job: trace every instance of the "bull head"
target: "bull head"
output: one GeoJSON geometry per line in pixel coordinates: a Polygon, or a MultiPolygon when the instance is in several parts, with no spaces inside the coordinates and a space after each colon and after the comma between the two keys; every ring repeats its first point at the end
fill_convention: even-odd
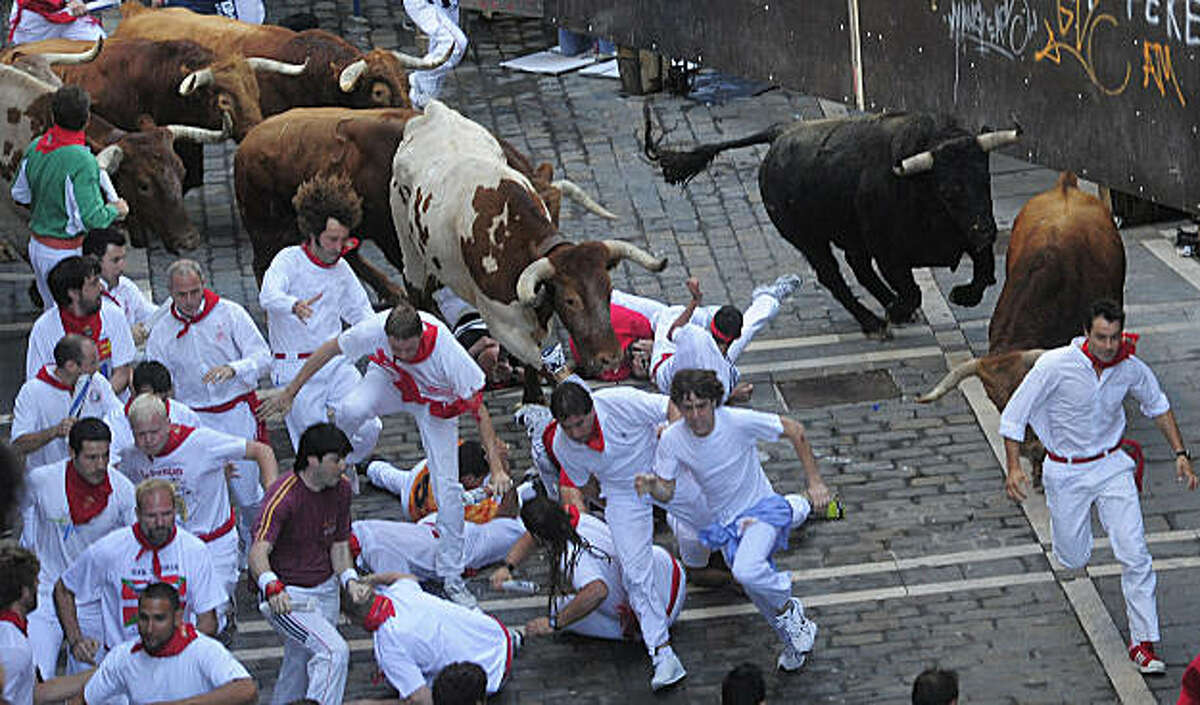
{"type": "MultiPolygon", "coordinates": [[[[894,174],[901,177],[910,176],[931,170],[934,165],[935,155],[936,150],[927,150],[898,161],[892,168],[894,174]]],[[[979,134],[974,138],[979,148],[985,153],[1017,142],[1021,133],[1020,126],[1011,129],[984,133],[979,134]]]]}
{"type": "Polygon", "coordinates": [[[156,127],[150,124],[141,131],[122,135],[117,142],[104,148],[97,157],[97,163],[109,173],[118,192],[129,203],[130,211],[125,222],[133,246],[146,246],[154,237],[161,237],[165,247],[172,253],[197,247],[200,243],[199,230],[190,222],[183,204],[182,185],[185,170],[182,161],[171,147],[175,139],[226,139],[222,132],[182,126],[156,127]]]}
{"type": "MultiPolygon", "coordinates": [[[[517,297],[523,305],[535,308],[540,306],[544,301],[541,284],[552,280],[556,274],[556,269],[549,256],[543,256],[528,265],[519,277],[517,284],[517,297]]],[[[623,259],[627,258],[652,272],[660,272],[666,267],[667,259],[657,257],[627,242],[619,240],[604,240],[600,244],[604,245],[608,253],[605,264],[607,268],[613,267],[623,259]]]]}
{"type": "Polygon", "coordinates": [[[356,96],[352,102],[355,107],[410,107],[408,92],[408,81],[405,70],[427,70],[439,66],[449,59],[455,47],[451,46],[442,56],[429,59],[420,58],[396,51],[374,50],[347,65],[338,75],[338,86],[344,94],[356,96]]]}
{"type": "Polygon", "coordinates": [[[201,120],[208,125],[223,124],[222,114],[228,114],[233,120],[232,137],[239,142],[250,129],[262,121],[259,88],[255,71],[266,71],[288,75],[300,75],[308,64],[292,64],[258,57],[246,58],[235,55],[219,61],[207,67],[187,73],[179,84],[178,92],[182,96],[196,95],[202,89],[207,89],[211,92],[206,99],[207,116],[201,120]]]}

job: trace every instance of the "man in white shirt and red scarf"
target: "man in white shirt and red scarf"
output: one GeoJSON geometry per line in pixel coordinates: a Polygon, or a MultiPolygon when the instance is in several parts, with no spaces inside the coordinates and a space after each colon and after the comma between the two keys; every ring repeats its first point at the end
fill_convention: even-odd
{"type": "MultiPolygon", "coordinates": [[[[27,499],[32,519],[24,528],[22,544],[36,550],[42,564],[38,582],[38,609],[29,615],[30,639],[36,664],[46,678],[54,675],[63,636],[53,599],[54,585],[64,571],[86,548],[112,531],[136,522],[134,487],[123,475],[109,468],[111,432],[104,422],[95,418],[83,418],[70,429],[70,458],[34,469],[28,476],[27,499]]],[[[94,602],[78,606],[78,613],[85,632],[98,633],[100,624],[100,604],[94,602]]],[[[68,672],[76,673],[84,668],[71,656],[68,660],[68,672]]]]}
{"type": "MultiPolygon", "coordinates": [[[[264,404],[264,414],[286,413],[301,389],[324,365],[342,353],[350,360],[368,356],[371,362],[364,377],[335,408],[335,422],[349,437],[369,418],[404,411],[414,416],[428,460],[439,512],[436,527],[440,536],[436,571],[442,579],[447,595],[455,602],[472,608],[476,601],[461,577],[464,566],[464,501],[458,466],[458,416],[468,414],[476,420],[489,463],[493,496],[502,496],[512,484],[504,467],[494,428],[481,396],[485,381],[483,372],[440,320],[403,302],[390,311],[375,314],[321,345],[279,395],[264,404]]],[[[354,449],[360,457],[371,449],[354,449]]]]}
{"type": "MultiPolygon", "coordinates": [[[[269,368],[271,357],[270,350],[252,318],[240,304],[221,297],[206,286],[203,271],[196,261],[181,258],[167,268],[167,277],[172,300],[168,314],[156,322],[150,333],[146,347],[147,358],[161,361],[170,371],[178,399],[193,409],[206,427],[247,440],[269,442],[265,426],[258,423],[254,413],[260,403],[255,392],[259,379],[269,368]]],[[[239,512],[239,532],[245,545],[249,545],[250,525],[253,521],[263,494],[256,464],[238,461],[236,475],[230,483],[239,512]]]]}
{"type": "Polygon", "coordinates": [[[57,263],[50,271],[48,282],[55,305],[42,313],[34,323],[30,333],[26,357],[26,380],[34,377],[41,368],[53,361],[53,346],[66,334],[78,334],[90,338],[96,343],[99,355],[99,370],[110,382],[115,393],[122,394],[128,386],[132,374],[131,367],[136,351],[128,322],[119,306],[103,295],[99,277],[99,262],[92,256],[71,256],[57,263]]]}
{"type": "Polygon", "coordinates": [[[127,239],[121,231],[111,228],[103,228],[90,230],[83,239],[82,254],[96,256],[100,266],[100,282],[104,288],[103,295],[117,304],[125,315],[136,344],[144,342],[159,308],[133,281],[124,275],[127,250],[127,239]]]}
{"type": "Polygon", "coordinates": [[[84,702],[95,705],[126,700],[132,705],[155,703],[162,705],[249,705],[258,702],[257,687],[247,671],[218,641],[198,632],[194,626],[184,622],[179,593],[171,584],[160,582],[145,587],[138,599],[137,618],[138,641],[128,641],[114,649],[95,672],[84,690],[84,702]]]}
{"type": "Polygon", "coordinates": [[[1132,458],[1119,450],[1126,423],[1122,401],[1130,394],[1138,401],[1142,413],[1153,420],[1174,453],[1177,478],[1193,491],[1199,484],[1167,398],[1150,368],[1134,355],[1137,335],[1124,333],[1125,312],[1111,299],[1094,303],[1083,335],[1066,346],[1044,352],[1009,400],[1001,416],[999,432],[1005,439],[1007,467],[1006,491],[1015,502],[1026,498],[1027,476],[1020,464],[1019,450],[1029,424],[1048,451],[1043,468],[1043,484],[1051,520],[1054,556],[1070,570],[1085,568],[1092,550],[1091,508],[1093,503],[1110,538],[1114,555],[1122,565],[1122,586],[1130,632],[1129,656],[1142,674],[1165,674],[1166,666],[1153,649],[1160,637],[1155,593],[1156,578],[1145,538],[1132,458]]]}
{"type": "Polygon", "coordinates": [[[81,0],[15,0],[10,13],[8,37],[9,44],[17,45],[35,41],[58,38],[76,40],[93,41],[107,36],[101,26],[99,18],[90,14],[86,4],[81,0]]]}
{"type": "MultiPolygon", "coordinates": [[[[82,238],[88,229],[108,226],[129,213],[125,200],[114,197],[112,203],[105,203],[102,172],[87,145],[84,132],[90,113],[90,98],[82,86],[64,85],[54,94],[52,104],[53,126],[26,148],[20,168],[11,188],[11,196],[16,203],[31,206],[29,227],[34,232],[27,247],[39,294],[47,308],[53,301],[46,280],[50,269],[65,257],[81,254],[82,238]]],[[[14,10],[20,13],[28,0],[16,0],[14,10]]],[[[37,13],[24,13],[36,17],[37,13]]]]}

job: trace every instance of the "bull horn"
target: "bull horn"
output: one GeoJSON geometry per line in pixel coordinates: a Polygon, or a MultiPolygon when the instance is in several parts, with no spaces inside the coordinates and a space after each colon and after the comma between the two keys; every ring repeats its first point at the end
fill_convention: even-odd
{"type": "Polygon", "coordinates": [[[214,76],[211,68],[206,68],[189,73],[181,82],[178,89],[179,95],[184,96],[190,95],[200,88],[214,83],[214,76]]]}
{"type": "MultiPolygon", "coordinates": [[[[171,124],[166,126],[171,133],[174,140],[185,140],[200,143],[216,143],[221,142],[228,138],[230,130],[216,130],[186,125],[171,124]]],[[[224,121],[228,123],[228,114],[224,113],[224,121]]]]}
{"type": "Polygon", "coordinates": [[[247,57],[246,61],[250,68],[256,71],[263,71],[292,76],[300,75],[307,68],[308,62],[307,57],[303,64],[299,64],[289,63],[267,58],[259,57],[247,57]]]}
{"type": "Polygon", "coordinates": [[[976,137],[977,142],[981,150],[988,152],[998,148],[1012,144],[1019,140],[1020,129],[1009,129],[999,131],[989,132],[981,134],[976,137]]]}
{"type": "Polygon", "coordinates": [[[931,151],[925,151],[906,158],[898,162],[892,169],[893,173],[898,176],[908,176],[928,171],[932,168],[934,162],[934,158],[931,151]]]}
{"type": "Polygon", "coordinates": [[[660,272],[666,267],[667,259],[657,257],[627,242],[619,240],[604,240],[603,244],[608,248],[611,258],[616,260],[629,259],[635,263],[652,272],[660,272]]]}
{"type": "Polygon", "coordinates": [[[554,276],[556,271],[554,266],[547,257],[540,257],[525,268],[518,279],[516,290],[518,299],[522,305],[529,307],[536,307],[538,303],[537,287],[539,283],[554,276]]]}
{"type": "Polygon", "coordinates": [[[603,218],[610,220],[617,220],[619,216],[606,209],[593,199],[583,189],[573,182],[567,179],[561,179],[551,183],[552,187],[558,188],[563,194],[581,205],[587,210],[603,218]]]}
{"type": "Polygon", "coordinates": [[[367,67],[365,59],[359,59],[346,66],[342,71],[339,78],[339,86],[342,91],[346,93],[352,92],[355,88],[359,79],[367,67]]]}
{"type": "Polygon", "coordinates": [[[919,403],[929,403],[937,400],[956,387],[963,380],[969,377],[978,375],[980,361],[976,358],[972,358],[955,367],[942,378],[933,389],[915,400],[919,403]]]}
{"type": "Polygon", "coordinates": [[[89,50],[79,53],[45,53],[40,55],[47,63],[52,65],[56,64],[63,65],[78,64],[90,62],[96,58],[100,52],[103,44],[103,38],[96,40],[95,44],[89,50]]]}
{"type": "Polygon", "coordinates": [[[115,144],[104,148],[100,153],[96,155],[96,162],[100,169],[111,175],[116,172],[123,158],[123,151],[120,146],[115,144]]]}
{"type": "Polygon", "coordinates": [[[440,57],[436,57],[432,59],[420,58],[397,51],[391,50],[392,54],[404,68],[416,70],[423,70],[432,69],[437,67],[448,61],[455,48],[455,44],[452,42],[445,52],[440,57]]]}

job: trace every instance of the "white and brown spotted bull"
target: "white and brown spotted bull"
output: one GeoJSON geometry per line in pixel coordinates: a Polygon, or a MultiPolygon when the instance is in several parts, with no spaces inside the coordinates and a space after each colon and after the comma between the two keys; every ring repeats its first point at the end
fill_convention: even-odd
{"type": "Polygon", "coordinates": [[[586,368],[609,368],[619,360],[619,347],[609,319],[611,283],[607,270],[626,258],[656,273],[665,267],[666,261],[619,239],[570,243],[560,236],[541,197],[525,175],[507,165],[502,147],[487,130],[437,101],[432,101],[422,116],[409,119],[393,162],[390,196],[391,209],[404,257],[404,276],[410,285],[421,289],[442,283],[479,309],[493,337],[532,370],[541,367],[540,346],[547,340],[549,320],[556,313],[575,340],[586,368]]]}
{"type": "MultiPolygon", "coordinates": [[[[916,400],[922,403],[936,401],[968,377],[977,376],[993,404],[1001,411],[1043,350],[1065,345],[1085,330],[1092,303],[1103,297],[1121,303],[1126,269],[1124,248],[1108,208],[1097,198],[1079,189],[1075,174],[1063,172],[1055,186],[1027,201],[1014,223],[1006,260],[1006,280],[989,325],[989,348],[987,356],[971,359],[956,366],[929,392],[916,400]]],[[[1035,485],[1040,477],[1044,450],[1030,429],[1022,451],[1034,466],[1035,485]]]]}

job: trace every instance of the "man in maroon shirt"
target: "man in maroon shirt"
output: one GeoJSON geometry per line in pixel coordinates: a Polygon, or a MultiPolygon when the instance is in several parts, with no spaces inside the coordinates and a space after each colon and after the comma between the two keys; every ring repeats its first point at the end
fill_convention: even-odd
{"type": "Polygon", "coordinates": [[[349,549],[351,488],[345,475],[345,457],[352,449],[346,434],[331,423],[310,425],[300,438],[293,473],[282,476],[269,490],[253,530],[254,540],[249,553],[249,566],[264,599],[259,608],[285,643],[283,660],[272,696],[272,704],[279,705],[307,697],[323,705],[337,705],[342,702],[347,674],[349,651],[346,643],[335,628],[340,605],[339,582],[353,594],[371,587],[359,583],[349,549]]]}

